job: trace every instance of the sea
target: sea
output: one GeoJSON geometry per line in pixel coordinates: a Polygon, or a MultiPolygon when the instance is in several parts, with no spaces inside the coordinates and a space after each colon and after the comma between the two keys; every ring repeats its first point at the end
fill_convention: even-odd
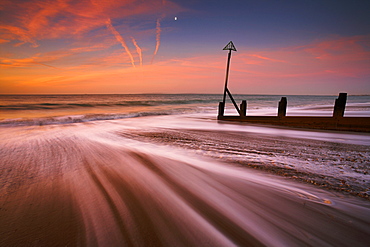
{"type": "MultiPolygon", "coordinates": [[[[218,102],[223,100],[222,95],[214,94],[109,94],[102,95],[98,94],[87,95],[0,95],[0,126],[7,126],[57,124],[62,124],[120,119],[148,116],[194,114],[217,117],[218,102]]],[[[336,96],[286,95],[288,100],[287,115],[326,116],[331,116],[336,96]]],[[[276,115],[278,102],[282,96],[278,95],[234,95],[235,101],[247,100],[247,115],[276,115]]],[[[345,116],[370,116],[370,96],[348,96],[345,116]]],[[[230,100],[226,106],[226,114],[237,114],[230,100]]]]}
{"type": "MultiPolygon", "coordinates": [[[[242,123],[231,123],[217,120],[218,105],[224,95],[217,94],[119,94],[95,95],[0,95],[0,246],[368,246],[370,239],[370,134],[364,133],[299,129],[242,123]]],[[[277,95],[234,95],[236,102],[247,100],[247,115],[276,116],[278,102],[282,96],[288,99],[287,116],[332,116],[335,96],[277,95]]],[[[370,96],[349,96],[345,116],[370,116],[370,96]]],[[[225,115],[235,115],[236,111],[228,98],[225,115]]]]}

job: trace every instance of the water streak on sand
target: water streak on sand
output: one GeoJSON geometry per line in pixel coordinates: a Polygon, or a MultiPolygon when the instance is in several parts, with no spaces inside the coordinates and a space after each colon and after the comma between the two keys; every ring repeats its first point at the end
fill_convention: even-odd
{"type": "Polygon", "coordinates": [[[32,245],[37,246],[73,245],[100,246],[298,246],[306,245],[317,246],[329,245],[366,246],[370,239],[370,220],[364,215],[370,215],[369,203],[360,199],[343,197],[305,185],[299,184],[206,159],[166,146],[137,141],[123,137],[120,133],[132,127],[122,121],[110,123],[13,127],[0,129],[1,196],[0,207],[0,219],[7,224],[0,224],[0,246],[32,245]]]}

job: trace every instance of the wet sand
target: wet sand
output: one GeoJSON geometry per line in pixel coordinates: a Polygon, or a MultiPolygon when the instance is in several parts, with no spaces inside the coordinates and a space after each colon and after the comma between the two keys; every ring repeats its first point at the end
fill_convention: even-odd
{"type": "Polygon", "coordinates": [[[317,158],[320,146],[324,164],[338,153],[347,152],[349,161],[342,162],[346,167],[357,166],[353,168],[366,175],[367,169],[369,151],[366,146],[334,144],[306,140],[303,144],[296,140],[284,138],[280,139],[235,132],[204,131],[167,129],[146,131],[106,130],[94,125],[71,125],[67,126],[53,126],[6,128],[0,130],[1,197],[0,206],[0,246],[329,246],[367,246],[370,241],[370,204],[361,182],[344,182],[352,187],[341,189],[336,177],[321,178],[317,175],[301,170],[289,174],[288,169],[258,161],[258,156],[284,157],[276,153],[287,153],[286,157],[317,158]],[[282,172],[305,181],[326,181],[325,187],[342,191],[336,192],[276,175],[282,172]],[[247,167],[260,167],[261,172],[247,167]],[[248,138],[254,142],[245,142],[248,138]],[[349,160],[356,157],[357,161],[349,160]]]}
{"type": "Polygon", "coordinates": [[[221,161],[265,171],[322,187],[328,189],[370,199],[370,146],[362,145],[338,143],[333,142],[286,137],[233,131],[215,131],[179,129],[158,129],[160,130],[137,131],[122,133],[123,136],[164,145],[170,145],[192,150],[201,155],[215,158],[221,161]]]}

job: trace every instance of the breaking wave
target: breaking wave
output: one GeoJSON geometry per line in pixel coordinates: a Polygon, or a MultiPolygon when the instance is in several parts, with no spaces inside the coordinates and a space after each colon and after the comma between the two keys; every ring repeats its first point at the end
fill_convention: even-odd
{"type": "Polygon", "coordinates": [[[112,120],[128,118],[140,117],[149,116],[172,115],[174,113],[166,112],[140,112],[142,113],[120,114],[101,114],[79,115],[71,115],[67,116],[47,117],[40,118],[22,119],[8,119],[0,121],[0,126],[26,126],[43,125],[64,124],[79,123],[95,121],[108,120],[112,120]]]}
{"type": "Polygon", "coordinates": [[[78,108],[82,107],[86,108],[103,107],[111,107],[134,106],[150,106],[173,105],[188,105],[196,103],[209,103],[213,101],[189,101],[179,100],[177,101],[156,101],[152,102],[140,101],[134,101],[118,103],[84,103],[78,104],[80,103],[60,104],[51,103],[33,104],[20,104],[4,105],[0,105],[0,110],[4,111],[11,110],[9,111],[20,110],[44,110],[53,109],[51,110],[59,109],[63,109],[78,108]]]}

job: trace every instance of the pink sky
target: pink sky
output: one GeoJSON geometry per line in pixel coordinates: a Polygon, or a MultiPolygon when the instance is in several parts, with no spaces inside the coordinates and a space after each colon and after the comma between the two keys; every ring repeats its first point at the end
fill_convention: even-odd
{"type": "Polygon", "coordinates": [[[232,53],[229,87],[232,93],[261,94],[336,94],[340,92],[347,92],[351,94],[370,94],[370,34],[344,35],[333,33],[291,43],[292,38],[286,37],[286,43],[264,45],[250,45],[249,40],[237,35],[223,38],[207,37],[214,33],[204,34],[204,41],[196,35],[177,40],[189,28],[181,24],[188,18],[199,18],[200,26],[205,10],[195,10],[177,3],[162,0],[144,1],[130,0],[120,1],[77,1],[59,0],[55,1],[4,1],[0,6],[2,13],[0,40],[0,93],[14,94],[75,93],[222,93],[225,73],[227,51],[221,50],[232,38],[238,51],[232,53]],[[203,41],[209,44],[203,49],[203,41]],[[179,15],[177,22],[173,19],[179,15]]]}

